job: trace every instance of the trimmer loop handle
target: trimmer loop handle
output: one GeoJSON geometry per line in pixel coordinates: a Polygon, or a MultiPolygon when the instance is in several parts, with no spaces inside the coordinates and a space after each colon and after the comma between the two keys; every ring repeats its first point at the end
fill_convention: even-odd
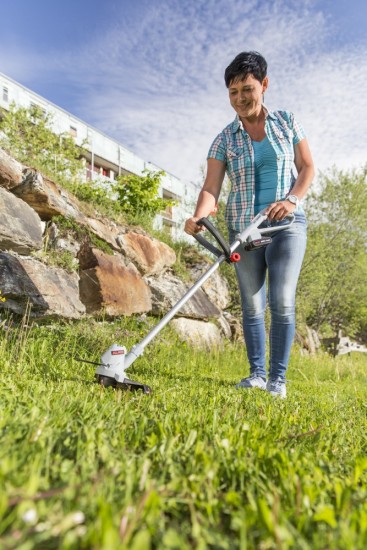
{"type": "MultiPolygon", "coordinates": [[[[265,238],[261,238],[265,235],[274,233],[288,228],[295,220],[294,214],[290,214],[285,218],[286,224],[272,225],[260,229],[259,225],[266,220],[267,216],[264,208],[254,219],[250,226],[237,236],[238,243],[254,245],[250,248],[252,249],[263,246],[271,242],[271,237],[265,238]],[[260,239],[261,243],[256,242],[260,239]]],[[[217,257],[224,255],[227,262],[236,262],[240,260],[240,254],[233,252],[234,248],[227,243],[221,234],[217,229],[207,218],[203,217],[196,222],[198,226],[204,226],[213,236],[222,249],[220,250],[208,241],[200,234],[195,234],[194,237],[198,242],[217,257]]]]}
{"type": "Polygon", "coordinates": [[[221,248],[221,251],[211,243],[200,234],[193,235],[194,237],[199,243],[216,256],[218,257],[224,254],[228,262],[231,262],[231,252],[229,244],[225,240],[224,238],[214,225],[205,217],[203,217],[196,222],[198,226],[203,226],[210,232],[217,242],[221,248]]]}

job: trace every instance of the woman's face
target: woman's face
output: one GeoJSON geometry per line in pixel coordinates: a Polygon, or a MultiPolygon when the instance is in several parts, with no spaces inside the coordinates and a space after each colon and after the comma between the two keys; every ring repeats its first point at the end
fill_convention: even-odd
{"type": "Polygon", "coordinates": [[[251,75],[248,75],[244,80],[232,81],[228,89],[229,91],[229,96],[231,105],[239,116],[239,117],[251,120],[256,118],[260,114],[262,105],[263,95],[268,86],[268,79],[266,76],[262,83],[261,83],[251,75]]]}

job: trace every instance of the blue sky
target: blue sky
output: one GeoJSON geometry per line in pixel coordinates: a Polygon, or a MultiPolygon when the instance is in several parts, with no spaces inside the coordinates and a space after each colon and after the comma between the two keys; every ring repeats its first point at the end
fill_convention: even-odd
{"type": "Polygon", "coordinates": [[[238,52],[253,49],[260,51],[268,60],[270,85],[265,100],[268,107],[291,109],[305,128],[318,170],[324,171],[333,165],[345,169],[363,166],[367,161],[367,3],[363,0],[278,0],[272,1],[242,0],[64,0],[60,3],[46,0],[13,0],[1,4],[0,71],[4,73],[118,140],[141,157],[158,165],[185,180],[199,181],[209,145],[220,130],[233,119],[223,79],[224,69],[238,52]]]}

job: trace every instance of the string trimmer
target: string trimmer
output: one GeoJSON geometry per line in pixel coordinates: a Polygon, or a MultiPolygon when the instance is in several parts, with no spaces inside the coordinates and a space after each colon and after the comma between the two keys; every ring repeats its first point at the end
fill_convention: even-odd
{"type": "Polygon", "coordinates": [[[146,336],[141,342],[133,346],[127,354],[126,346],[114,344],[103,353],[100,363],[78,359],[84,362],[98,365],[95,374],[96,379],[101,385],[133,389],[141,389],[146,394],[150,394],[152,390],[149,386],[129,379],[125,376],[125,372],[139,356],[143,354],[145,348],[183,306],[218,268],[223,262],[234,263],[240,261],[240,254],[234,251],[242,244],[246,250],[255,250],[271,243],[271,234],[288,228],[294,222],[294,216],[290,215],[286,220],[285,224],[270,225],[266,227],[258,227],[268,219],[264,209],[255,217],[250,225],[242,232],[237,235],[234,241],[230,246],[220,233],[207,218],[202,218],[196,223],[206,228],[212,235],[220,247],[219,249],[200,234],[194,236],[198,242],[217,257],[216,261],[198,280],[174,306],[146,336]]]}

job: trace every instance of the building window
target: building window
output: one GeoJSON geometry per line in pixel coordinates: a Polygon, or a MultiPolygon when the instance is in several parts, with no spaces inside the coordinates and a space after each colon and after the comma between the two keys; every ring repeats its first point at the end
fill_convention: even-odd
{"type": "Polygon", "coordinates": [[[73,126],[70,126],[69,132],[72,137],[76,138],[77,136],[77,128],[73,126]]]}
{"type": "Polygon", "coordinates": [[[89,162],[87,162],[87,179],[89,180],[93,180],[97,178],[93,175],[103,175],[102,169],[103,168],[98,165],[94,164],[92,169],[92,164],[89,162]]]}
{"type": "Polygon", "coordinates": [[[4,86],[3,89],[3,96],[2,94],[3,101],[8,102],[9,100],[9,92],[8,88],[4,86]]]}

